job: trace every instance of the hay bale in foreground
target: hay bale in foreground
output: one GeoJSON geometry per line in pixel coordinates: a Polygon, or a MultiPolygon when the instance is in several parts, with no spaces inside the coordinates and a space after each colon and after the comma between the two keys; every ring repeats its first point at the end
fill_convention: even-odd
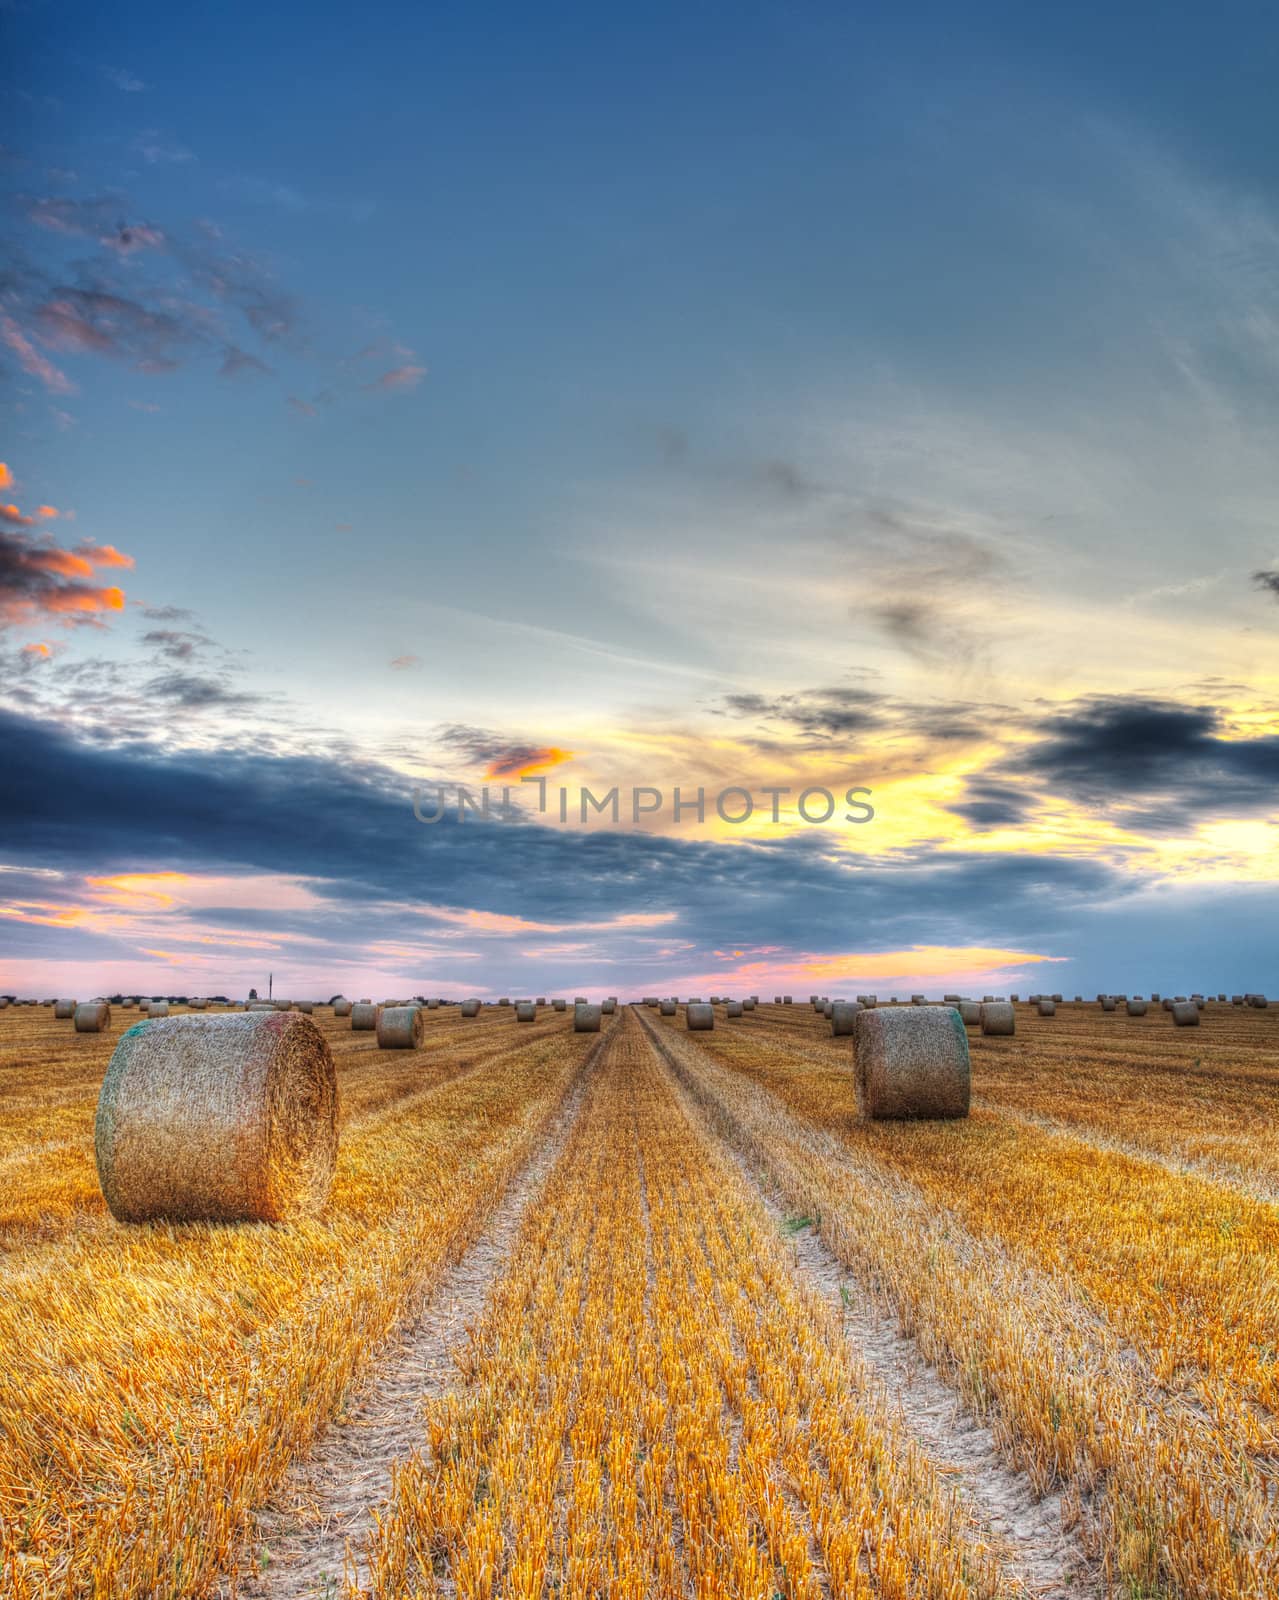
{"type": "Polygon", "coordinates": [[[183,1016],[134,1024],[119,1040],[102,1086],[95,1124],[95,1151],[102,1190],[111,1213],[120,1221],[281,1221],[321,1210],[330,1190],[337,1148],[337,1088],[333,1061],[322,1034],[308,1017],[272,1012],[183,1016]]]}
{"type": "Polygon", "coordinates": [[[76,1004],[74,1012],[74,1028],[77,1033],[91,1033],[105,1031],[110,1025],[110,1007],[104,1000],[76,1004]]]}
{"type": "Polygon", "coordinates": [[[473,1018],[478,1016],[480,1012],[480,1002],[478,998],[471,998],[462,1002],[460,1010],[462,1018],[473,1018]]]}
{"type": "Polygon", "coordinates": [[[857,1015],[855,1039],[855,1083],[858,1114],[865,1118],[886,1119],[967,1117],[969,1110],[971,1074],[967,1037],[962,1019],[953,1007],[924,1005],[894,1010],[863,1010],[857,1015]]]}
{"type": "Polygon", "coordinates": [[[1131,999],[1126,1002],[1126,1011],[1129,1016],[1143,1016],[1147,1014],[1148,1006],[1146,1001],[1138,999],[1131,999]]]}
{"type": "Polygon", "coordinates": [[[1179,1027],[1200,1025],[1200,1014],[1199,1007],[1192,1001],[1173,1002],[1171,1009],[1172,1020],[1175,1026],[1179,1027]]]}
{"type": "Polygon", "coordinates": [[[516,1020],[521,1023],[534,1022],[536,1017],[536,1006],[532,1001],[522,1000],[516,1004],[516,1020]]]}
{"type": "Polygon", "coordinates": [[[686,1026],[689,1031],[703,1031],[714,1030],[714,1010],[712,1005],[698,1002],[689,1002],[686,1008],[686,1026]]]}
{"type": "Polygon", "coordinates": [[[835,1003],[831,1015],[832,1037],[849,1036],[855,1034],[856,1018],[862,1009],[858,1002],[839,1001],[835,1003]]]}
{"type": "Polygon", "coordinates": [[[414,1005],[381,1008],[376,1019],[376,1034],[378,1047],[382,1049],[415,1049],[419,1047],[423,1038],[424,1022],[421,1007],[414,1005]]]}
{"type": "Polygon", "coordinates": [[[574,1008],[574,1032],[601,1032],[602,1009],[600,1005],[586,1002],[576,1002],[574,1008]]]}
{"type": "Polygon", "coordinates": [[[54,1008],[54,1017],[58,1020],[69,1020],[74,1017],[78,1002],[73,999],[60,999],[55,1001],[54,1008]]]}
{"type": "Polygon", "coordinates": [[[352,1031],[375,1031],[377,1023],[377,1018],[381,1008],[369,1002],[360,1001],[353,1005],[350,1012],[350,1024],[352,1031]]]}
{"type": "Polygon", "coordinates": [[[659,1005],[659,1014],[663,1016],[672,1016],[676,1015],[677,1009],[677,1003],[673,1000],[662,1000],[659,1005]]]}
{"type": "Polygon", "coordinates": [[[981,1002],[979,1010],[979,1019],[983,1035],[988,1036],[1015,1036],[1015,1012],[1013,1006],[1009,1001],[981,1002]]]}

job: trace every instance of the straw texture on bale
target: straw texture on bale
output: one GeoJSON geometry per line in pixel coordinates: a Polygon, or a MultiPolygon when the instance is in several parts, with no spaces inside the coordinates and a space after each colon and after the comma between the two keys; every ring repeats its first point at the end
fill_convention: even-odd
{"type": "Polygon", "coordinates": [[[690,1002],[686,1007],[686,1026],[689,1031],[701,1031],[714,1030],[714,1010],[711,1005],[698,1002],[690,1002]]]}
{"type": "Polygon", "coordinates": [[[424,1026],[421,1007],[414,1005],[380,1008],[376,1024],[376,1035],[379,1049],[416,1049],[421,1044],[424,1026]]]}
{"type": "Polygon", "coordinates": [[[353,1031],[374,1031],[377,1024],[377,1018],[381,1008],[368,1002],[358,1002],[352,1006],[350,1013],[350,1024],[353,1031]]]}
{"type": "Polygon", "coordinates": [[[476,997],[463,1001],[460,1008],[462,1017],[467,1018],[473,1018],[478,1016],[480,1011],[480,1002],[476,997]]]}
{"type": "Polygon", "coordinates": [[[1146,1001],[1137,999],[1131,999],[1126,1002],[1126,1011],[1129,1016],[1143,1016],[1147,1014],[1148,1006],[1146,1001]]]}
{"type": "Polygon", "coordinates": [[[516,1007],[516,1021],[521,1022],[534,1022],[536,1015],[536,1007],[532,1001],[520,1001],[516,1007]]]}
{"type": "Polygon", "coordinates": [[[74,1028],[77,1033],[87,1033],[104,1031],[110,1024],[110,1006],[102,1000],[77,1004],[74,1013],[74,1028]]]}
{"type": "Polygon", "coordinates": [[[333,1012],[335,1017],[350,1017],[352,1010],[353,1002],[344,998],[340,998],[334,1002],[333,1012]]]}
{"type": "Polygon", "coordinates": [[[601,1010],[603,1015],[611,1015],[615,1014],[616,1008],[616,999],[612,997],[605,999],[601,1004],[601,1010]]]}
{"type": "Polygon", "coordinates": [[[677,1009],[677,1003],[673,1000],[661,1000],[659,1007],[660,1016],[672,1016],[676,1015],[677,1009]]]}
{"type": "Polygon", "coordinates": [[[1052,999],[1039,999],[1037,1006],[1039,1016],[1054,1016],[1056,1012],[1056,1002],[1052,999]]]}
{"type": "Polygon", "coordinates": [[[297,1014],[231,1013],[143,1021],[125,1031],[112,1057],[99,1098],[95,1127],[95,1151],[102,1192],[113,1215],[120,1221],[282,1221],[322,1209],[331,1187],[337,1148],[337,1087],[333,1061],[322,1034],[311,1020],[297,1014]]]}
{"type": "Polygon", "coordinates": [[[914,1006],[896,1011],[864,1010],[857,1015],[855,1038],[855,1081],[858,1116],[875,1119],[947,1118],[967,1117],[969,1111],[971,1072],[966,1031],[958,1013],[950,1006],[914,1006]]]}
{"type": "Polygon", "coordinates": [[[966,1026],[975,1026],[980,1024],[982,1015],[982,1003],[969,1000],[961,1000],[956,1008],[962,1020],[966,1026]]]}
{"type": "Polygon", "coordinates": [[[862,1008],[857,1002],[840,1001],[834,1004],[831,1015],[832,1036],[839,1037],[855,1034],[856,1018],[862,1008]]]}
{"type": "Polygon", "coordinates": [[[574,1005],[574,1032],[601,1032],[602,1009],[599,1004],[581,1002],[574,1005]]]}
{"type": "Polygon", "coordinates": [[[60,999],[55,1002],[54,1013],[55,1019],[68,1020],[74,1017],[77,1003],[74,999],[60,999]]]}
{"type": "Polygon", "coordinates": [[[743,1014],[743,1002],[730,1000],[726,1003],[725,1013],[727,1018],[740,1018],[743,1014]]]}
{"type": "Polygon", "coordinates": [[[986,1036],[1010,1036],[1015,1034],[1015,1012],[1013,1006],[1009,1001],[981,1002],[979,1016],[982,1033],[986,1036]]]}
{"type": "Polygon", "coordinates": [[[1198,1006],[1192,1001],[1173,1002],[1171,1009],[1172,1020],[1175,1026],[1181,1027],[1188,1026],[1198,1026],[1200,1022],[1200,1014],[1198,1006]]]}

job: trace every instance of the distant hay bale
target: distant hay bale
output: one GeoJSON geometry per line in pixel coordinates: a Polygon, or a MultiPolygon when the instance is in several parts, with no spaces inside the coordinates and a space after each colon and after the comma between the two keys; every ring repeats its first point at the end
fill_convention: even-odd
{"type": "Polygon", "coordinates": [[[274,1011],[277,1009],[273,1002],[267,1001],[250,1001],[246,1003],[246,1009],[251,1012],[258,1011],[274,1011]]]}
{"type": "Polygon", "coordinates": [[[834,1004],[831,1015],[832,1037],[850,1036],[855,1034],[856,1018],[862,1008],[858,1002],[839,1001],[834,1004]]]}
{"type": "Polygon", "coordinates": [[[1056,1012],[1056,1003],[1054,999],[1045,998],[1038,1001],[1037,1008],[1039,1016],[1054,1016],[1056,1012]]]}
{"type": "Polygon", "coordinates": [[[500,1007],[511,1007],[511,999],[508,997],[503,997],[498,999],[497,1004],[500,1007]]]}
{"type": "Polygon", "coordinates": [[[1147,1014],[1148,1007],[1146,1001],[1138,999],[1131,999],[1126,1002],[1126,1011],[1129,1016],[1143,1016],[1147,1014]]]}
{"type": "Polygon", "coordinates": [[[755,997],[747,997],[742,1002],[743,1010],[747,1012],[751,1012],[755,1010],[757,1005],[757,1001],[755,997]]]}
{"type": "Polygon", "coordinates": [[[642,1006],[649,1008],[656,1008],[659,1003],[657,996],[647,996],[642,998],[642,1006]]]}
{"type": "Polygon", "coordinates": [[[677,1009],[677,1003],[673,1000],[661,1000],[659,1006],[659,1011],[661,1016],[672,1016],[676,1015],[677,1009]]]}
{"type": "Polygon", "coordinates": [[[743,1004],[739,1001],[730,1000],[726,1003],[725,1014],[727,1018],[741,1018],[743,1015],[743,1004]]]}
{"type": "Polygon", "coordinates": [[[1116,1010],[1117,1003],[1115,997],[1109,995],[1101,997],[1100,1003],[1102,1011],[1111,1012],[1116,1010]]]}
{"type": "Polygon", "coordinates": [[[424,1020],[421,1007],[414,1005],[384,1007],[379,1011],[376,1022],[376,1036],[379,1049],[417,1049],[421,1044],[424,1028],[424,1020]]]}
{"type": "Polygon", "coordinates": [[[1152,991],[1150,998],[1153,1003],[1161,1003],[1161,997],[1160,993],[1152,991]]]}
{"type": "Polygon", "coordinates": [[[208,1001],[203,998],[191,998],[188,1003],[191,1010],[196,1011],[208,1010],[208,1001]]]}
{"type": "Polygon", "coordinates": [[[462,1018],[473,1018],[478,1016],[480,1012],[480,1002],[478,998],[471,998],[462,1002],[460,1010],[462,1018]]]}
{"type": "Polygon", "coordinates": [[[77,1033],[94,1033],[104,1031],[109,1028],[111,1017],[109,1005],[104,1001],[94,1001],[77,1004],[73,1012],[74,1028],[77,1033]]]}
{"type": "Polygon", "coordinates": [[[959,1014],[950,1006],[911,1007],[898,1010],[863,1010],[857,1014],[855,1038],[855,1084],[858,1115],[870,1119],[951,1118],[968,1116],[971,1078],[967,1036],[959,1014]]]}
{"type": "Polygon", "coordinates": [[[226,1013],[139,1022],[125,1032],[115,1049],[101,1089],[95,1125],[95,1152],[102,1191],[112,1215],[121,1221],[282,1221],[321,1210],[331,1187],[337,1147],[337,1084],[332,1057],[316,1024],[300,1015],[226,1013]]]}
{"type": "Polygon", "coordinates": [[[1231,996],[1231,1004],[1237,1006],[1242,1006],[1244,1003],[1244,996],[1241,994],[1235,994],[1231,996]]]}
{"type": "Polygon", "coordinates": [[[55,1001],[54,1008],[55,1019],[62,1020],[69,1020],[74,1017],[78,1002],[73,999],[60,999],[55,1001]]]}
{"type": "Polygon", "coordinates": [[[296,1008],[299,1012],[305,1015],[312,1015],[314,1011],[314,1004],[310,1002],[298,1002],[296,1008]]]}
{"type": "Polygon", "coordinates": [[[982,1004],[971,1000],[961,1000],[956,1008],[962,1020],[966,1026],[975,1026],[981,1023],[982,1004]]]}
{"type": "Polygon", "coordinates": [[[792,996],[788,995],[783,995],[781,1004],[788,1006],[793,1003],[792,996]]]}
{"type": "Polygon", "coordinates": [[[350,999],[340,998],[334,1002],[333,1011],[334,1017],[349,1017],[352,1011],[353,1003],[350,999]]]}
{"type": "Polygon", "coordinates": [[[601,1004],[601,1010],[603,1015],[611,1015],[615,1014],[617,1001],[615,997],[607,997],[601,1004]]]}
{"type": "Polygon", "coordinates": [[[1253,1008],[1258,1009],[1267,1009],[1269,1003],[1267,997],[1262,994],[1255,994],[1251,996],[1250,1003],[1253,1008]]]}
{"type": "Polygon", "coordinates": [[[557,1012],[564,1012],[567,1008],[567,1001],[562,998],[556,998],[552,1000],[552,1007],[557,1012]]]}
{"type": "Polygon", "coordinates": [[[979,1008],[979,1020],[983,1036],[1011,1036],[1015,1034],[1015,1012],[1011,1002],[1003,1001],[982,1002],[979,1008]]]}
{"type": "Polygon", "coordinates": [[[516,1021],[522,1023],[535,1021],[537,1008],[532,1001],[522,1000],[516,1004],[516,1021]]]}
{"type": "Polygon", "coordinates": [[[170,1009],[167,1001],[152,1001],[148,1004],[147,1013],[149,1018],[165,1018],[169,1016],[170,1009]]]}
{"type": "Polygon", "coordinates": [[[698,1002],[690,1002],[686,1007],[686,1026],[689,1031],[703,1031],[714,1030],[714,1010],[711,1005],[698,1002]]]}
{"type": "Polygon", "coordinates": [[[376,1029],[378,1015],[382,1007],[362,1001],[354,1004],[350,1011],[350,1024],[352,1031],[372,1031],[376,1029]]]}
{"type": "Polygon", "coordinates": [[[1174,1025],[1179,1027],[1200,1025],[1200,1016],[1199,1007],[1192,1001],[1173,1002],[1171,1013],[1174,1025]]]}
{"type": "Polygon", "coordinates": [[[601,1028],[602,1009],[600,1005],[586,1002],[575,1002],[573,1027],[575,1032],[581,1033],[600,1032],[601,1028]]]}

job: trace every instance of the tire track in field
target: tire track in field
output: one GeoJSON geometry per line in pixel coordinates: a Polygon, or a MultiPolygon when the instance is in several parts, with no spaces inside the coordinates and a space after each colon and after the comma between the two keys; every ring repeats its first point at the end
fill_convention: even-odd
{"type": "Polygon", "coordinates": [[[258,1514],[246,1569],[218,1592],[242,1600],[326,1600],[342,1592],[347,1572],[365,1582],[363,1546],[374,1527],[374,1514],[390,1495],[392,1465],[423,1445],[421,1402],[446,1392],[457,1380],[452,1353],[481,1312],[491,1289],[503,1271],[523,1219],[562,1152],[581,1107],[589,1077],[612,1033],[609,1027],[583,1059],[564,1096],[536,1140],[534,1155],[506,1186],[480,1234],[429,1291],[424,1308],[404,1327],[398,1348],[391,1350],[309,1455],[295,1465],[267,1509],[258,1514]]]}
{"type": "MultiPolygon", "coordinates": [[[[1007,1571],[1037,1600],[1101,1600],[1107,1591],[1073,1530],[1074,1517],[1063,1494],[1038,1495],[1028,1475],[1009,1467],[992,1431],[965,1411],[957,1394],[921,1355],[914,1338],[904,1334],[820,1237],[808,1221],[793,1234],[793,1264],[798,1274],[823,1298],[838,1303],[846,1339],[902,1421],[907,1432],[944,1479],[956,1485],[977,1526],[988,1533],[1007,1571]]],[[[701,1054],[696,1041],[664,1037],[664,1032],[637,1009],[657,1054],[674,1079],[687,1115],[712,1143],[726,1151],[779,1230],[787,1223],[783,1205],[750,1165],[743,1147],[713,1124],[700,1100],[690,1090],[690,1067],[678,1048],[701,1054]]]]}

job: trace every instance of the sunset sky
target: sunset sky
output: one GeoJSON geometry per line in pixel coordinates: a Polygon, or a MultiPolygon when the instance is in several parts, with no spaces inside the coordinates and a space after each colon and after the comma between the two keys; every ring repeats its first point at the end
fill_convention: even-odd
{"type": "Polygon", "coordinates": [[[1262,4],[1159,8],[802,4],[595,6],[17,4],[1,11],[3,255],[0,288],[0,993],[245,993],[273,973],[276,993],[607,993],[1275,989],[1279,893],[1279,15],[1262,4]],[[416,821],[413,791],[486,781],[520,791],[517,820],[416,821]],[[741,825],[716,819],[713,795],[729,786],[791,793],[741,825]],[[578,816],[578,793],[617,785],[621,820],[578,816]],[[809,786],[835,791],[836,819],[805,823],[793,802],[809,786]],[[568,791],[571,821],[539,812],[524,775],[568,791]],[[675,786],[708,792],[706,825],[670,817],[675,786]],[[842,822],[848,787],[870,789],[874,820],[842,822]],[[632,823],[634,787],[659,789],[664,809],[632,823]]]}

